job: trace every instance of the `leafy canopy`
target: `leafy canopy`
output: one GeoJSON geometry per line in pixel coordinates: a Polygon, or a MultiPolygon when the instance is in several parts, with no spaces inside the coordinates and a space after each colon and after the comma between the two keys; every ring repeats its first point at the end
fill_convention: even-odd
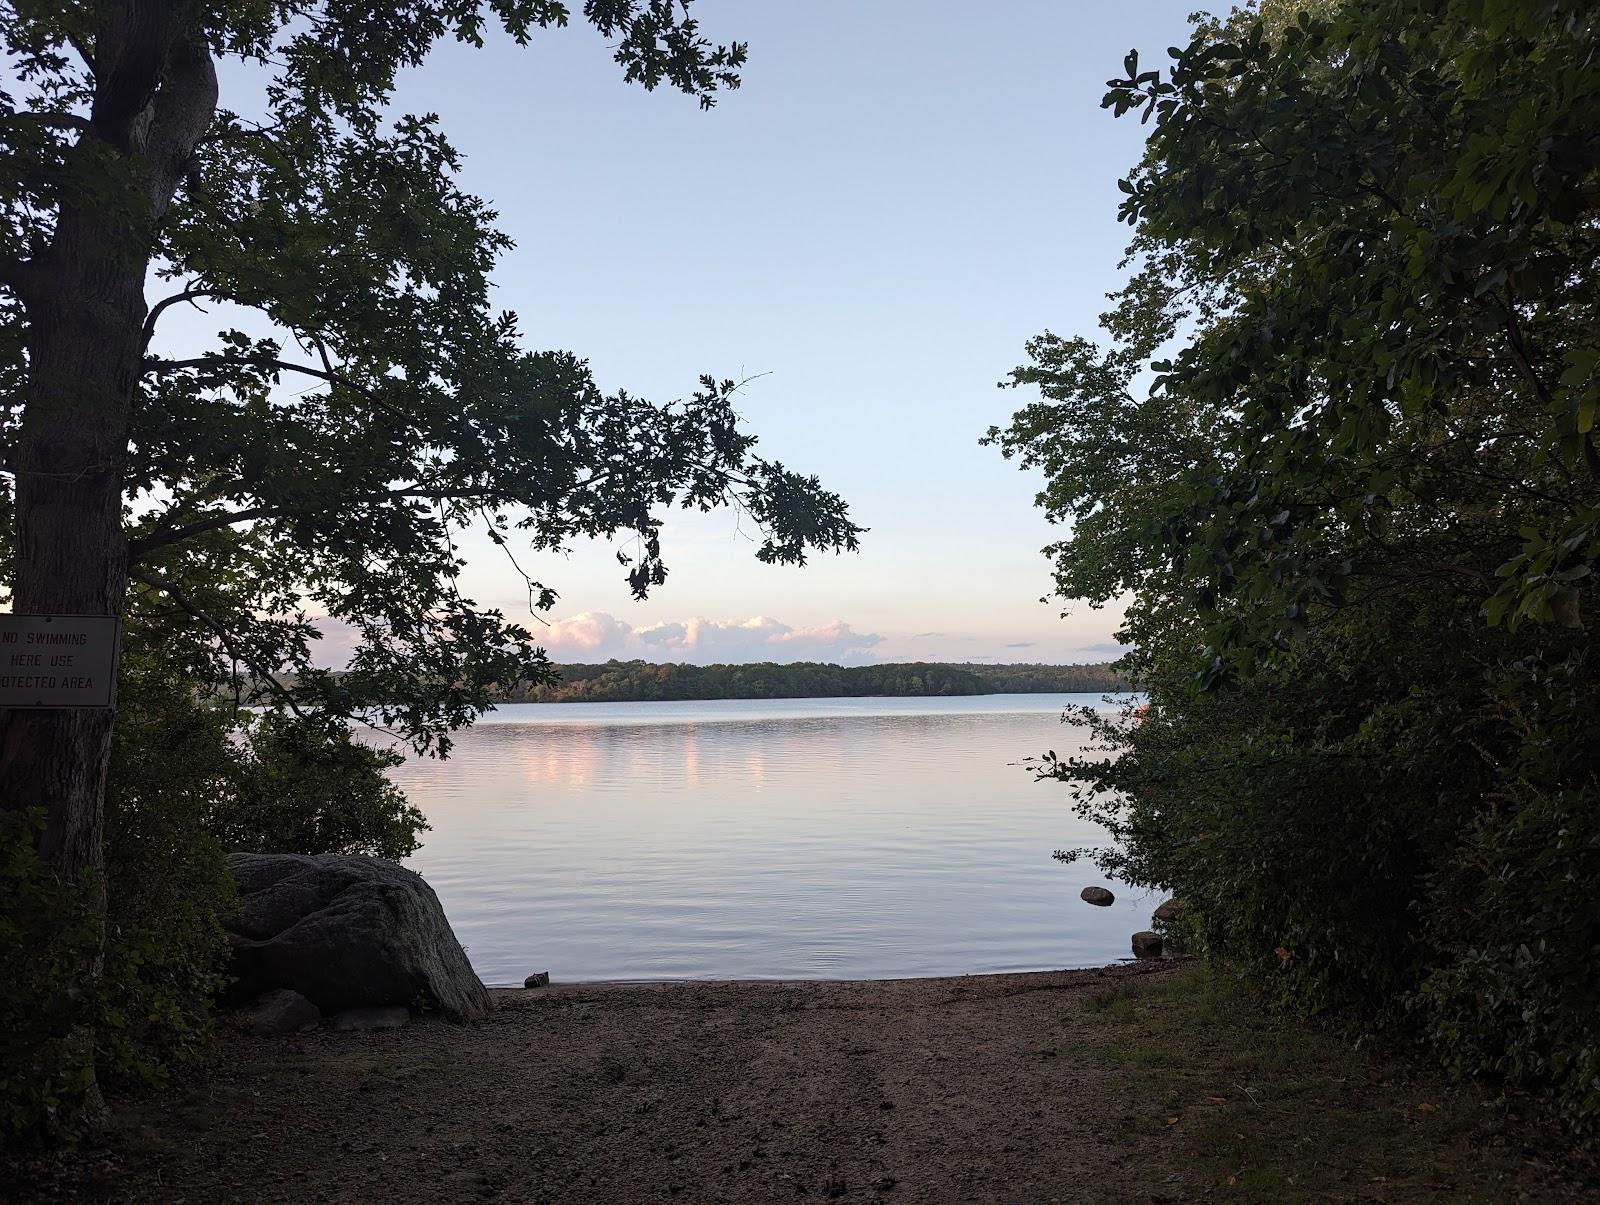
{"type": "Polygon", "coordinates": [[[1087,716],[1101,742],[1086,756],[1041,759],[1040,772],[1073,785],[1076,807],[1113,835],[1099,862],[1126,881],[1174,890],[1191,905],[1181,926],[1191,949],[1229,963],[1280,1004],[1413,1029],[1459,1072],[1519,1081],[1548,1092],[1575,1126],[1600,1125],[1599,968],[1600,918],[1584,885],[1600,875],[1600,666],[1591,648],[1600,524],[1600,455],[1593,427],[1600,386],[1600,81],[1595,6],[1570,0],[1346,0],[1300,14],[1287,2],[1202,23],[1162,71],[1129,56],[1104,105],[1150,123],[1145,158],[1123,183],[1122,215],[1134,227],[1127,282],[1103,320],[1105,342],[1043,334],[1008,383],[1039,391],[990,442],[1047,474],[1039,503],[1069,530],[1051,549],[1060,594],[1097,603],[1129,597],[1122,638],[1137,647],[1121,664],[1147,691],[1148,710],[1114,720],[1087,716]]]}
{"type": "MultiPolygon", "coordinates": [[[[207,681],[232,682],[243,697],[332,725],[357,716],[394,728],[418,748],[447,746],[447,733],[485,706],[491,685],[541,679],[548,671],[533,632],[460,593],[457,533],[476,527],[505,549],[559,550],[583,536],[630,536],[619,557],[637,596],[666,581],[659,517],[669,507],[742,506],[765,533],[757,555],[770,563],[803,563],[809,551],[855,549],[859,532],[841,500],[813,479],[757,454],[735,411],[735,383],[705,376],[688,399],[664,403],[599,390],[585,361],[567,351],[528,351],[514,315],[491,307],[490,272],[508,244],[490,207],[458,186],[459,161],[435,115],[398,112],[391,102],[396,77],[445,37],[480,45],[490,35],[525,43],[572,19],[567,6],[542,0],[328,0],[318,3],[144,1],[169,36],[172,63],[153,99],[226,58],[258,66],[269,78],[259,117],[215,109],[168,205],[149,198],[130,154],[93,118],[133,69],[106,44],[111,0],[8,4],[0,28],[11,82],[0,94],[0,280],[26,282],[63,212],[99,205],[120,216],[130,255],[148,257],[153,295],[131,419],[125,485],[131,582],[130,638],[167,644],[207,681]],[[151,352],[163,314],[189,303],[256,315],[178,355],[151,352]],[[356,633],[348,672],[334,677],[312,664],[317,613],[356,633]]],[[[626,80],[681,90],[706,107],[739,82],[743,43],[713,44],[675,0],[589,0],[581,15],[611,41],[626,80]]],[[[27,391],[22,316],[15,289],[0,295],[0,382],[9,401],[2,434],[14,440],[27,391]]],[[[527,580],[531,606],[546,610],[558,597],[549,583],[527,580]]]]}
{"type": "Polygon", "coordinates": [[[1181,594],[1208,637],[1207,682],[1287,648],[1318,606],[1334,606],[1424,565],[1406,540],[1425,523],[1474,562],[1436,570],[1473,583],[1488,621],[1580,623],[1579,592],[1600,552],[1600,457],[1593,426],[1600,394],[1600,291],[1597,287],[1600,99],[1593,6],[1576,2],[1361,0],[1269,25],[1248,15],[1209,25],[1161,72],[1130,54],[1103,102],[1116,114],[1137,113],[1152,125],[1144,162],[1122,182],[1135,274],[1106,321],[1114,347],[1044,336],[1014,382],[1041,385],[1045,400],[990,437],[1050,473],[1046,507],[1076,527],[1057,553],[1062,584],[1091,599],[1142,587],[1181,594]],[[1508,544],[1505,524],[1451,505],[1444,496],[1469,478],[1519,513],[1508,544]]]}

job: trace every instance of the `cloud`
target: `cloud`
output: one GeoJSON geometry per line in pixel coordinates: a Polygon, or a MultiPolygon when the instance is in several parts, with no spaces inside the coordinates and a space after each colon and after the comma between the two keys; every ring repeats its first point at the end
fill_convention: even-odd
{"type": "Polygon", "coordinates": [[[636,631],[637,638],[661,657],[699,663],[765,661],[787,662],[803,660],[836,661],[870,659],[869,648],[885,639],[877,634],[855,632],[849,623],[836,619],[827,624],[797,629],[765,615],[741,621],[714,621],[702,617],[656,625],[636,631]]]}
{"type": "Polygon", "coordinates": [[[633,630],[630,625],[604,612],[585,612],[554,622],[539,637],[539,641],[548,651],[579,653],[592,655],[621,647],[633,630]]]}
{"type": "Polygon", "coordinates": [[[536,637],[557,661],[593,661],[637,658],[656,661],[677,661],[701,664],[765,661],[781,662],[808,661],[857,662],[873,660],[872,647],[884,641],[879,634],[856,632],[848,622],[838,619],[816,626],[796,628],[768,616],[757,616],[739,622],[696,617],[637,628],[605,612],[584,612],[556,621],[536,637]]]}
{"type": "Polygon", "coordinates": [[[1005,644],[1005,648],[1014,648],[1019,649],[1035,647],[1037,642],[1031,641],[1020,641],[1005,644]]]}
{"type": "Polygon", "coordinates": [[[1099,654],[1110,655],[1119,657],[1128,650],[1131,646],[1114,641],[1109,641],[1080,647],[1077,652],[1087,654],[1099,654]]]}

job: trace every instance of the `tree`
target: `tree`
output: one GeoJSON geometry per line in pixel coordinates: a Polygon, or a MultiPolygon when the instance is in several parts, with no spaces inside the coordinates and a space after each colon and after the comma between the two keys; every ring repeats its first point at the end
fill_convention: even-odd
{"type": "Polygon", "coordinates": [[[1576,1121],[1600,1119],[1595,970],[1566,956],[1600,939],[1593,908],[1563,887],[1600,874],[1600,737],[1593,704],[1600,672],[1590,641],[1600,543],[1600,450],[1593,427],[1600,383],[1600,107],[1594,6],[1569,0],[1346,0],[1291,15],[1292,3],[1203,22],[1163,71],[1129,55],[1103,103],[1152,123],[1144,160],[1121,184],[1133,238],[1129,280],[1103,321],[1109,345],[1045,334],[1010,383],[1041,390],[992,441],[1048,474],[1039,502],[1071,531],[1051,549],[1061,594],[1096,601],[1132,594],[1122,637],[1137,647],[1122,664],[1150,691],[1146,716],[1099,727],[1112,756],[1042,763],[1117,840],[1104,862],[1131,880],[1177,889],[1196,905],[1190,938],[1291,1005],[1418,1026],[1456,1068],[1549,1086],[1576,1121]]]}
{"type": "MultiPolygon", "coordinates": [[[[508,550],[518,534],[536,549],[560,548],[579,535],[633,534],[632,551],[618,554],[638,595],[665,581],[659,514],[668,506],[741,505],[764,529],[761,560],[800,563],[810,549],[854,549],[858,534],[840,498],[755,452],[734,411],[735,384],[706,377],[688,401],[661,404],[601,391],[576,355],[524,350],[514,316],[490,309],[488,275],[506,243],[485,203],[456,187],[457,157],[434,117],[393,111],[393,80],[445,36],[480,45],[493,26],[521,44],[570,19],[556,0],[200,4],[199,0],[17,0],[0,17],[11,87],[0,94],[0,368],[7,400],[2,435],[10,480],[2,505],[14,611],[128,615],[130,633],[188,659],[196,676],[331,730],[356,717],[390,727],[419,750],[445,750],[450,729],[472,719],[494,685],[542,678],[546,662],[528,629],[460,594],[453,533],[475,524],[508,550]],[[205,302],[259,315],[257,334],[231,329],[182,358],[153,355],[152,336],[173,306],[205,302]],[[227,58],[272,68],[260,121],[220,107],[216,64],[227,58]],[[349,671],[335,676],[312,663],[313,609],[356,631],[349,671]]],[[[111,712],[56,710],[0,713],[0,798],[7,810],[44,810],[39,851],[64,881],[92,880],[99,864],[111,712]]],[[[627,80],[679,89],[705,106],[738,82],[745,46],[712,44],[675,0],[587,0],[582,16],[611,40],[627,80]]],[[[556,591],[530,579],[530,603],[548,609],[556,591]]]]}

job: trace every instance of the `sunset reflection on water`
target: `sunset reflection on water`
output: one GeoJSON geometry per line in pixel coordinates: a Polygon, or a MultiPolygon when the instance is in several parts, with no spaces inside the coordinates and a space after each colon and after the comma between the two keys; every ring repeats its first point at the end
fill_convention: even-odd
{"type": "Polygon", "coordinates": [[[1089,865],[1062,867],[1049,854],[1061,845],[1094,844],[1097,834],[1071,815],[1063,787],[1038,783],[1015,763],[1048,747],[1065,754],[1084,734],[1059,722],[1064,704],[1097,701],[1097,696],[992,696],[975,699],[800,700],[729,703],[520,705],[503,708],[460,737],[450,760],[412,760],[393,774],[434,826],[412,864],[432,882],[480,974],[490,983],[517,982],[531,970],[551,970],[557,980],[704,977],[861,978],[1091,965],[1124,956],[1129,932],[1144,927],[1149,903],[1120,888],[1117,907],[1093,910],[1076,899],[1082,885],[1102,881],[1089,865]]]}

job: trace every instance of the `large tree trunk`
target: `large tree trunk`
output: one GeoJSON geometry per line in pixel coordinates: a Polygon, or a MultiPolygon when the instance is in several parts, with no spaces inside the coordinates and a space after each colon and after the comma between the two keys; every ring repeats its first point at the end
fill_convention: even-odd
{"type": "MultiPolygon", "coordinates": [[[[15,553],[12,608],[16,613],[121,615],[128,586],[122,488],[131,414],[143,354],[144,286],[157,229],[196,145],[214,113],[217,91],[209,50],[195,33],[195,5],[181,0],[134,0],[109,11],[93,45],[96,91],[88,127],[71,153],[75,176],[89,183],[62,198],[51,243],[44,255],[14,271],[12,284],[26,308],[29,382],[21,428],[9,465],[15,476],[15,553]]],[[[0,806],[11,810],[43,808],[47,819],[40,852],[63,881],[78,882],[97,877],[113,714],[110,709],[0,710],[0,806]]]]}
{"type": "MultiPolygon", "coordinates": [[[[109,11],[92,44],[96,90],[88,127],[71,154],[74,177],[88,182],[62,198],[48,252],[19,269],[13,282],[27,313],[29,390],[11,466],[17,484],[13,610],[18,613],[121,615],[127,584],[121,493],[130,415],[143,357],[144,288],[158,224],[215,109],[218,88],[209,49],[197,34],[197,5],[183,0],[134,0],[109,11]]],[[[104,788],[112,720],[111,710],[0,711],[0,805],[13,809],[44,807],[48,823],[41,850],[63,878],[76,881],[99,864],[104,788]]]]}

